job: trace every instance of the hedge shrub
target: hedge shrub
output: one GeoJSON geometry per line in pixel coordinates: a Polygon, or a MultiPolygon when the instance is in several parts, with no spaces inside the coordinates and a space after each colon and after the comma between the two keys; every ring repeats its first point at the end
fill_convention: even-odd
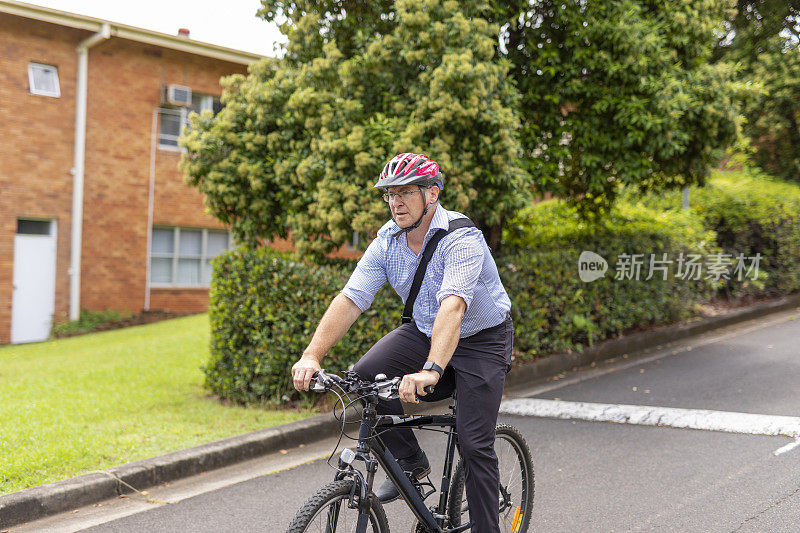
{"type": "MultiPolygon", "coordinates": [[[[512,298],[517,338],[517,361],[560,350],[575,349],[631,328],[674,321],[690,312],[692,304],[707,299],[713,289],[708,282],[614,280],[613,264],[619,252],[638,253],[712,250],[713,235],[681,214],[658,215],[641,207],[630,206],[614,211],[600,229],[588,229],[571,209],[560,202],[546,202],[521,212],[507,238],[509,254],[496,258],[501,277],[512,298]],[[586,284],[578,278],[578,257],[583,250],[595,251],[610,262],[606,277],[586,284]]],[[[252,403],[265,402],[280,403],[286,395],[297,397],[290,379],[289,369],[305,348],[329,302],[346,283],[355,262],[332,261],[325,265],[306,264],[266,249],[250,250],[240,248],[216,258],[210,298],[210,313],[212,333],[211,360],[205,367],[207,385],[217,394],[237,402],[252,403]]],[[[401,302],[390,287],[383,287],[370,308],[323,362],[325,367],[336,371],[345,369],[363,355],[376,340],[399,324],[401,302]]]]}
{"type": "MultiPolygon", "coordinates": [[[[744,282],[732,279],[721,286],[722,295],[733,299],[751,296],[787,294],[800,289],[800,186],[776,180],[754,169],[736,171],[715,171],[706,186],[690,188],[690,212],[701,221],[704,226],[716,233],[719,246],[727,253],[734,255],[742,253],[748,258],[760,252],[759,276],[756,282],[744,282]]],[[[681,211],[681,192],[671,192],[660,195],[647,195],[640,201],[654,209],[669,212],[681,211]]]]}
{"type": "Polygon", "coordinates": [[[719,251],[714,245],[714,235],[685,213],[658,213],[640,205],[620,204],[595,226],[590,226],[580,219],[575,210],[560,201],[547,201],[528,208],[518,215],[509,225],[504,238],[510,254],[500,259],[501,274],[515,304],[512,311],[516,326],[518,358],[525,361],[544,353],[575,349],[631,329],[673,322],[691,314],[695,305],[704,302],[714,293],[716,283],[704,277],[697,281],[676,279],[674,275],[675,264],[671,265],[666,281],[657,273],[647,281],[648,268],[643,264],[640,279],[615,279],[619,254],[644,254],[647,266],[650,254],[676,261],[680,253],[710,254],[719,251]],[[578,276],[578,258],[583,250],[595,252],[608,262],[608,270],[603,278],[584,283],[578,276]]]}
{"type": "MultiPolygon", "coordinates": [[[[332,299],[344,286],[354,266],[352,262],[333,261],[330,265],[318,266],[296,261],[268,249],[253,250],[238,248],[216,258],[210,295],[211,359],[204,369],[207,385],[215,394],[240,403],[281,402],[286,394],[294,394],[289,370],[307,345],[319,320],[332,299]]],[[[371,308],[363,314],[344,339],[335,346],[324,362],[326,368],[336,371],[345,369],[367,351],[370,346],[399,322],[401,308],[394,292],[385,287],[377,295],[371,308]]]]}

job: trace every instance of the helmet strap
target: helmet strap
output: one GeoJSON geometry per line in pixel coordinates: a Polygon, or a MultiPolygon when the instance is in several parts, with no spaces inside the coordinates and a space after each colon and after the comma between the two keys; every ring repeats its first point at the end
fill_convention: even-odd
{"type": "Polygon", "coordinates": [[[431,204],[428,204],[424,192],[425,189],[421,186],[418,186],[423,197],[425,203],[425,207],[422,214],[415,223],[410,226],[406,228],[402,228],[398,231],[393,234],[393,237],[396,238],[403,233],[407,233],[415,229],[420,226],[424,217],[427,213],[431,204]]]}

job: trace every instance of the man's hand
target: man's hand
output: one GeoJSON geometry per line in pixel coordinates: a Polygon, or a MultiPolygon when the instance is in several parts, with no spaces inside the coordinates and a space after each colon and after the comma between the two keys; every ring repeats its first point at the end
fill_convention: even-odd
{"type": "Polygon", "coordinates": [[[313,374],[321,369],[319,362],[314,357],[303,356],[294,364],[291,370],[295,389],[299,391],[308,390],[313,374]]]}
{"type": "Polygon", "coordinates": [[[439,375],[436,371],[430,370],[424,370],[416,373],[405,375],[402,379],[399,389],[400,399],[405,402],[412,403],[420,403],[416,396],[425,396],[427,393],[423,390],[426,386],[438,384],[439,379],[439,375]]]}

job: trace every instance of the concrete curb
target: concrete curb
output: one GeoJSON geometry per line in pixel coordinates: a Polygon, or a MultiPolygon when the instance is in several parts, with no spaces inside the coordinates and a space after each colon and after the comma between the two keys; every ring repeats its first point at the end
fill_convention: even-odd
{"type": "MultiPolygon", "coordinates": [[[[139,490],[265,455],[286,448],[336,435],[341,425],[327,413],[307,419],[278,426],[119,466],[108,470],[84,475],[23,490],[0,497],[0,528],[6,528],[94,503],[133,491],[132,487],[139,490]]],[[[507,377],[506,388],[517,388],[580,366],[657,346],[754,318],[800,306],[800,293],[733,311],[724,315],[637,333],[622,338],[606,340],[586,349],[582,352],[555,354],[514,369],[507,377]]]]}

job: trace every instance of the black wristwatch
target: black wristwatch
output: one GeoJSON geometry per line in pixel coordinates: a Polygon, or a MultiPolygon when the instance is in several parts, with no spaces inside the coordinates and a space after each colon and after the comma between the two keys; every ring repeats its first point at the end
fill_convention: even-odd
{"type": "Polygon", "coordinates": [[[431,370],[436,371],[439,375],[440,379],[443,375],[444,371],[439,365],[432,361],[426,361],[426,362],[423,367],[422,370],[431,370]]]}

